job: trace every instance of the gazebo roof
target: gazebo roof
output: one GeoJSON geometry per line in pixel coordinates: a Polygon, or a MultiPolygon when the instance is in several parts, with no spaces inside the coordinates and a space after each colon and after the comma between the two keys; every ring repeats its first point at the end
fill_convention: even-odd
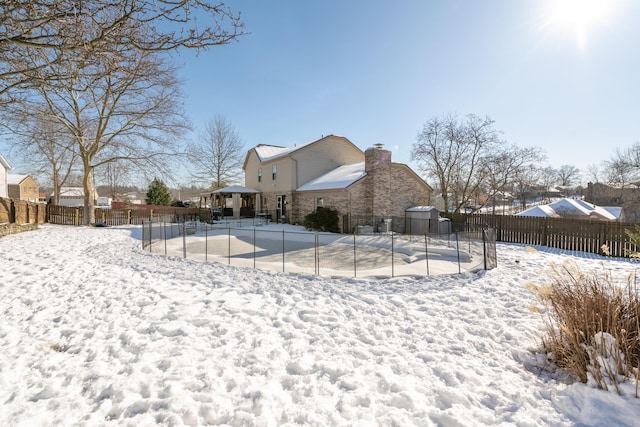
{"type": "Polygon", "coordinates": [[[238,185],[234,185],[230,186],[213,191],[212,194],[228,194],[241,193],[249,194],[260,193],[260,191],[251,188],[245,187],[238,185]]]}

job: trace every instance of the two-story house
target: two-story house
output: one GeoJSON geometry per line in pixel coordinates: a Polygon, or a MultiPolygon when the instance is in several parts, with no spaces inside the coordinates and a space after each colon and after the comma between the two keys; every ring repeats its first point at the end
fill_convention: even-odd
{"type": "Polygon", "coordinates": [[[39,186],[35,179],[29,175],[12,174],[8,174],[8,197],[15,200],[21,200],[31,202],[39,202],[40,198],[39,186]]]}
{"type": "Polygon", "coordinates": [[[329,207],[338,210],[343,230],[349,230],[349,218],[368,218],[370,223],[380,218],[403,217],[407,208],[429,204],[433,189],[407,165],[391,162],[391,152],[379,144],[363,152],[345,137],[330,135],[314,141],[290,148],[265,145],[259,145],[249,150],[244,162],[245,186],[259,191],[254,208],[259,212],[273,212],[277,218],[293,223],[302,223],[305,216],[319,208],[329,207]]]}
{"type": "Polygon", "coordinates": [[[0,153],[0,198],[8,198],[8,171],[12,169],[11,165],[7,161],[0,153]]]}

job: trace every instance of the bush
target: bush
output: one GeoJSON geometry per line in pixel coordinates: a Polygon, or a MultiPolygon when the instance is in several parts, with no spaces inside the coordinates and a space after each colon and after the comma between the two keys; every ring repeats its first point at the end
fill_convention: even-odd
{"type": "Polygon", "coordinates": [[[568,263],[561,266],[553,265],[552,284],[545,286],[529,286],[536,294],[543,307],[539,312],[544,313],[545,333],[542,344],[548,359],[584,383],[590,383],[601,389],[607,390],[609,385],[614,387],[620,394],[619,384],[627,379],[635,379],[636,387],[636,397],[638,397],[638,369],[640,362],[640,301],[634,279],[630,277],[625,287],[612,282],[611,276],[605,273],[599,276],[596,272],[583,273],[574,263],[568,263]]]}
{"type": "Polygon", "coordinates": [[[315,231],[339,233],[339,218],[337,210],[330,208],[320,208],[304,217],[303,225],[306,229],[315,231]]]}

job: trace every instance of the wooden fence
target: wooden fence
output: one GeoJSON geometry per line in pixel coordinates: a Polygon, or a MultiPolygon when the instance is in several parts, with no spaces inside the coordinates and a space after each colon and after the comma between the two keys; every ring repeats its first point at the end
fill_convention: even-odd
{"type": "MultiPolygon", "coordinates": [[[[200,218],[201,209],[195,208],[162,207],[152,209],[148,208],[140,209],[95,209],[95,218],[96,222],[102,223],[113,226],[118,225],[128,225],[132,224],[139,225],[145,220],[161,217],[168,222],[180,222],[188,220],[195,220],[200,218]]],[[[47,205],[47,222],[54,224],[69,225],[83,225],[83,208],[71,207],[52,205],[47,205]]],[[[209,211],[204,209],[205,213],[209,211]]]]}
{"type": "Polygon", "coordinates": [[[631,241],[625,230],[635,231],[640,224],[555,218],[548,218],[513,216],[481,214],[475,214],[467,216],[467,223],[475,225],[484,225],[495,229],[497,234],[496,241],[534,245],[538,245],[565,250],[604,254],[602,247],[606,244],[610,256],[619,257],[626,257],[631,252],[640,250],[631,241]]]}

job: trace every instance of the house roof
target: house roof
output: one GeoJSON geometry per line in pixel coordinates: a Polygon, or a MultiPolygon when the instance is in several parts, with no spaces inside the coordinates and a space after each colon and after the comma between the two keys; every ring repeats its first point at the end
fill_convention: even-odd
{"type": "Polygon", "coordinates": [[[314,144],[331,137],[335,137],[340,138],[355,146],[354,144],[345,137],[331,134],[332,135],[323,136],[322,138],[294,146],[295,147],[286,147],[262,144],[260,144],[250,150],[255,151],[259,159],[262,163],[274,160],[283,157],[314,144]]]}
{"type": "Polygon", "coordinates": [[[546,205],[538,206],[525,210],[516,216],[526,216],[569,217],[581,216],[594,218],[604,220],[616,220],[618,217],[605,208],[578,199],[564,198],[546,205]]]}
{"type": "Polygon", "coordinates": [[[27,178],[29,177],[29,175],[17,174],[8,174],[7,177],[7,184],[10,185],[18,185],[27,178]]]}
{"type": "Polygon", "coordinates": [[[340,189],[345,189],[366,175],[364,162],[361,162],[353,164],[341,166],[319,177],[312,180],[298,188],[297,191],[329,190],[340,189]]]}
{"type": "Polygon", "coordinates": [[[516,216],[540,217],[545,217],[560,218],[560,216],[551,208],[547,205],[539,205],[541,206],[536,206],[529,208],[522,212],[514,215],[516,216]]]}
{"type": "MultiPolygon", "coordinates": [[[[60,190],[60,197],[84,197],[84,189],[81,187],[62,187],[60,190]]],[[[97,192],[94,188],[94,193],[97,198],[97,192]]],[[[53,192],[51,195],[53,196],[53,192]]]]}
{"type": "Polygon", "coordinates": [[[12,167],[4,157],[3,157],[1,153],[0,154],[0,164],[1,164],[6,168],[4,169],[9,170],[13,169],[12,167]]]}

